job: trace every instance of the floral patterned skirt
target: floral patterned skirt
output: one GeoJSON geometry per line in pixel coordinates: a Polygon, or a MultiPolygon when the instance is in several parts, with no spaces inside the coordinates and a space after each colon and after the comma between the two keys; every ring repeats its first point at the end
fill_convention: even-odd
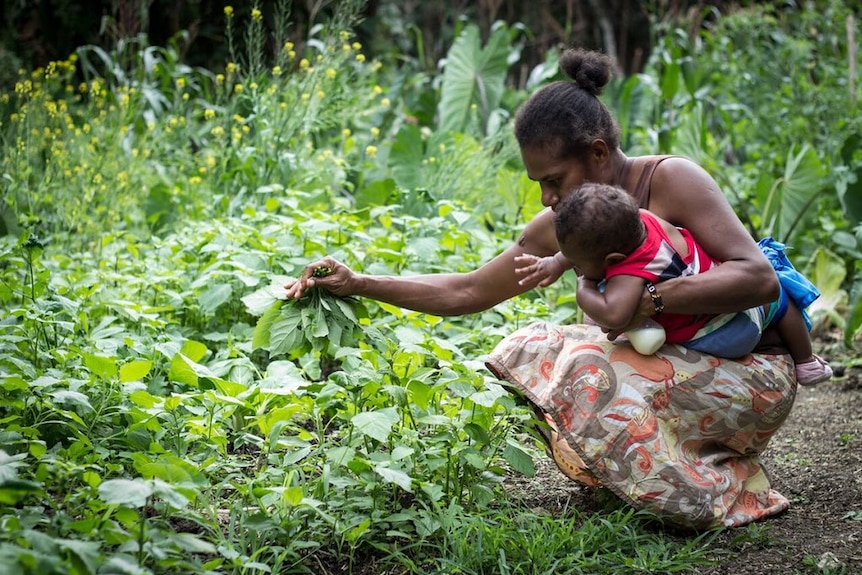
{"type": "Polygon", "coordinates": [[[598,327],[583,325],[561,326],[540,322],[517,330],[499,343],[486,360],[488,368],[527,397],[548,424],[548,437],[553,457],[563,473],[586,484],[604,486],[636,507],[649,509],[670,522],[687,527],[739,526],[787,510],[790,501],[773,489],[758,456],[791,411],[796,392],[793,362],[788,355],[752,354],[737,360],[720,359],[667,344],[651,357],[638,354],[627,342],[609,342],[598,327]]]}

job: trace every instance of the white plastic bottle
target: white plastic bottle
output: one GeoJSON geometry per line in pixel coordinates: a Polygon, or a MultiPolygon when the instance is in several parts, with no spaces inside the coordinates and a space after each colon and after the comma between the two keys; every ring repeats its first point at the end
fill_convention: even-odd
{"type": "Polygon", "coordinates": [[[664,327],[649,318],[641,327],[626,332],[627,337],[636,351],[643,355],[652,355],[665,343],[666,337],[664,327]]]}

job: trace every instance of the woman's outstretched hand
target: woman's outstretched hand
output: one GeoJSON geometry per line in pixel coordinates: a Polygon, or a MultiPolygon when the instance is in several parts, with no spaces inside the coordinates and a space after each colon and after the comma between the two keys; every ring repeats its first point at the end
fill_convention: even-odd
{"type": "Polygon", "coordinates": [[[300,277],[285,284],[286,298],[300,299],[309,288],[321,287],[336,295],[343,296],[354,295],[350,287],[355,275],[351,269],[329,256],[320,259],[307,265],[300,277]]]}

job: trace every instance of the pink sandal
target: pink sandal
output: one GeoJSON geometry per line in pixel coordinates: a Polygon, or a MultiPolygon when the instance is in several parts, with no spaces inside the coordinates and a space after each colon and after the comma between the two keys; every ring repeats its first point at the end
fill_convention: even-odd
{"type": "Polygon", "coordinates": [[[808,362],[796,364],[796,375],[798,384],[805,386],[812,386],[831,379],[833,371],[829,365],[821,358],[817,355],[813,355],[813,359],[808,362]]]}

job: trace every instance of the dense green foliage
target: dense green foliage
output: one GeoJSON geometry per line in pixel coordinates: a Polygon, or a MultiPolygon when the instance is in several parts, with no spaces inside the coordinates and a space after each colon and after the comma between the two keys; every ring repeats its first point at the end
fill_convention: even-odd
{"type": "MultiPolygon", "coordinates": [[[[0,573],[303,573],[361,569],[370,562],[417,573],[551,572],[556,568],[663,573],[687,570],[713,556],[704,537],[680,541],[650,530],[650,517],[614,506],[595,516],[569,511],[558,521],[534,515],[501,487],[507,473],[534,473],[531,413],[483,367],[482,357],[506,332],[539,318],[571,322],[577,315],[572,279],[465,318],[438,318],[371,301],[340,300],[319,292],[297,303],[280,300],[285,276],[296,276],[310,259],[328,253],[368,273],[470,271],[506,247],[540,206],[536,186],[524,177],[508,121],[534,86],[558,75],[552,53],[525,90],[506,85],[504,70],[517,61],[519,27],[500,25],[485,43],[466,25],[437,76],[367,60],[352,31],[358,5],[344,1],[332,19],[312,29],[303,53],[285,39],[284,28],[268,29],[255,8],[243,20],[226,8],[227,39],[242,35],[250,49],[230,48],[230,60],[217,72],[188,66],[175,45],[160,49],[131,39],[110,52],[88,45],[66,60],[19,75],[14,91],[0,96],[3,237],[0,251],[0,573]],[[263,57],[262,46],[271,39],[280,47],[274,63],[263,57]]],[[[857,116],[835,119],[835,108],[854,109],[858,95],[847,102],[845,9],[832,2],[828,10],[775,14],[766,9],[723,18],[696,37],[668,29],[646,74],[617,80],[607,99],[621,117],[627,152],[686,152],[713,171],[754,233],[771,233],[798,246],[796,263],[808,264],[827,298],[819,322],[842,322],[851,341],[862,316],[841,297],[852,290],[859,250],[857,116]],[[762,46],[818,60],[816,82],[807,64],[780,69],[762,46]],[[818,30],[831,49],[818,49],[796,30],[818,30]],[[797,122],[799,105],[819,129],[797,122]]]]}

